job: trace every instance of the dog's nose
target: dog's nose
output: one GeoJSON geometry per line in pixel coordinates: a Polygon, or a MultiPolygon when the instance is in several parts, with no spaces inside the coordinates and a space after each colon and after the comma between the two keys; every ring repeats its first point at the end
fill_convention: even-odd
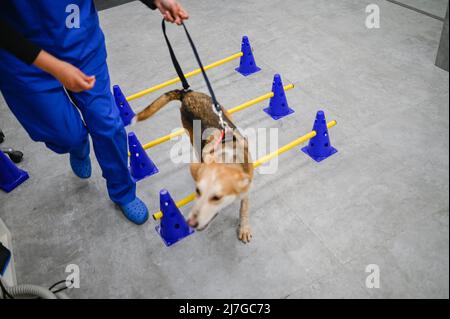
{"type": "Polygon", "coordinates": [[[190,227],[197,228],[199,223],[198,222],[198,221],[191,218],[189,219],[188,220],[188,224],[190,227]]]}

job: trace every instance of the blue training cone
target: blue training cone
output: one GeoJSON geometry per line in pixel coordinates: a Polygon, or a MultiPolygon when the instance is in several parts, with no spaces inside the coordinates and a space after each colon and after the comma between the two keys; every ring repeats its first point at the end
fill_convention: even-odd
{"type": "Polygon", "coordinates": [[[134,133],[130,132],[128,135],[128,140],[130,156],[130,167],[129,169],[132,177],[136,182],[159,172],[158,168],[156,166],[150,158],[145,151],[134,133]]]}
{"type": "Polygon", "coordinates": [[[313,159],[318,162],[322,161],[337,152],[335,148],[331,146],[328,131],[327,125],[324,112],[320,110],[317,113],[313,128],[316,133],[316,136],[310,140],[308,146],[302,148],[302,151],[307,154],[313,159]]]}
{"type": "Polygon", "coordinates": [[[261,70],[256,64],[252,49],[249,40],[247,36],[244,36],[242,40],[241,51],[243,55],[240,60],[240,66],[237,68],[235,70],[245,76],[247,76],[260,71],[261,70]]]}
{"type": "Polygon", "coordinates": [[[135,115],[135,114],[132,109],[123,93],[118,85],[114,85],[113,90],[115,102],[119,110],[124,126],[128,126],[131,122],[135,115]]]}
{"type": "Polygon", "coordinates": [[[8,193],[10,192],[22,183],[29,178],[28,173],[20,169],[11,161],[7,155],[0,151],[0,189],[1,189],[8,193]]]}
{"type": "Polygon", "coordinates": [[[169,193],[166,189],[160,190],[160,209],[163,215],[160,221],[160,225],[155,228],[160,235],[167,247],[174,244],[184,238],[195,232],[187,223],[184,217],[174,202],[169,193]]]}
{"type": "Polygon", "coordinates": [[[280,74],[275,74],[273,82],[272,91],[274,95],[270,100],[269,106],[263,110],[275,120],[280,119],[294,112],[294,110],[289,107],[281,78],[280,74]]]}

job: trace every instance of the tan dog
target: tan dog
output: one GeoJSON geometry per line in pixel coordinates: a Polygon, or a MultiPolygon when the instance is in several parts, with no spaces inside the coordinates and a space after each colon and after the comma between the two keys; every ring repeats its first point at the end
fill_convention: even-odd
{"type": "Polygon", "coordinates": [[[248,149],[248,142],[239,132],[231,121],[230,116],[223,107],[224,120],[233,131],[233,139],[223,143],[219,118],[212,108],[212,98],[205,94],[191,91],[174,90],[164,94],[135,116],[134,122],[146,120],[171,101],[178,100],[182,102],[180,110],[183,127],[188,131],[191,142],[195,149],[194,143],[193,120],[201,120],[201,133],[204,138],[201,142],[201,163],[192,163],[190,167],[192,176],[196,183],[197,198],[193,208],[188,218],[189,225],[199,230],[205,229],[218,213],[222,209],[228,206],[236,200],[241,200],[240,213],[239,239],[246,243],[250,241],[252,237],[249,221],[249,204],[248,193],[253,177],[253,167],[248,149]]]}

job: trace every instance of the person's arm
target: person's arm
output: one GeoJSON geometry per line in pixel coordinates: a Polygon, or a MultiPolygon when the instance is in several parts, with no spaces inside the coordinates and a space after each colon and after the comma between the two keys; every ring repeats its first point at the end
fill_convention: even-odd
{"type": "Polygon", "coordinates": [[[72,92],[79,92],[92,89],[95,84],[95,76],[89,76],[85,74],[79,69],[71,64],[58,59],[52,55],[41,49],[33,64],[44,71],[52,75],[61,82],[66,89],[72,92]]]}
{"type": "Polygon", "coordinates": [[[25,38],[18,32],[7,24],[7,23],[0,19],[0,48],[4,49],[15,56],[22,61],[27,64],[32,64],[42,49],[40,48],[25,38]]]}
{"type": "Polygon", "coordinates": [[[162,15],[164,16],[165,20],[179,25],[185,20],[189,18],[188,14],[180,4],[175,0],[142,0],[140,1],[150,8],[154,10],[158,8],[162,15]]]}
{"type": "Polygon", "coordinates": [[[81,70],[70,64],[56,58],[28,40],[13,28],[8,25],[7,23],[0,19],[0,48],[5,50],[12,54],[25,63],[29,65],[33,64],[42,70],[52,75],[62,83],[69,91],[78,92],[91,89],[95,83],[95,77],[85,75],[81,70]]]}
{"type": "Polygon", "coordinates": [[[156,1],[152,0],[141,0],[142,4],[143,3],[151,9],[153,10],[157,9],[157,7],[154,2],[156,1]]]}

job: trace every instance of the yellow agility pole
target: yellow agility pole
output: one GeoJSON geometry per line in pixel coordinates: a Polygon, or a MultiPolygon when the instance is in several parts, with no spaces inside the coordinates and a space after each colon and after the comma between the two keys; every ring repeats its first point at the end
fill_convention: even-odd
{"type": "MultiPolygon", "coordinates": [[[[275,151],[264,156],[253,163],[253,166],[256,168],[265,163],[276,157],[297,146],[313,138],[317,135],[316,131],[312,131],[308,133],[286,145],[275,151]]],[[[337,124],[336,120],[334,120],[327,123],[327,128],[329,129],[333,127],[337,124]]]]}
{"type": "MultiPolygon", "coordinates": [[[[244,103],[240,105],[228,110],[228,113],[232,114],[243,110],[249,107],[271,98],[274,96],[274,92],[270,92],[266,94],[254,99],[244,103]]],[[[289,84],[283,87],[285,92],[294,88],[294,84],[289,84]]]]}
{"type": "MultiPolygon", "coordinates": [[[[232,114],[243,110],[249,107],[271,98],[275,95],[272,91],[268,93],[263,95],[259,97],[244,103],[228,110],[228,113],[232,114]]],[[[185,133],[185,129],[179,129],[172,133],[161,137],[143,145],[143,148],[146,150],[158,145],[166,142],[171,140],[171,139],[181,135],[185,133]]],[[[289,84],[284,87],[285,92],[294,88],[294,84],[289,84]]]]}
{"type": "MultiPolygon", "coordinates": [[[[289,143],[275,151],[268,154],[262,157],[253,163],[253,166],[256,168],[265,163],[278,156],[307,141],[315,137],[317,134],[314,130],[308,133],[289,143]]],[[[186,205],[191,202],[196,198],[196,193],[193,193],[178,202],[175,205],[179,208],[186,205]]],[[[153,214],[153,219],[157,220],[161,219],[163,215],[161,211],[159,211],[153,214]]],[[[328,130],[337,124],[336,119],[327,123],[328,130]]]]}
{"type": "Polygon", "coordinates": [[[168,141],[172,139],[185,133],[185,129],[179,129],[172,133],[162,137],[156,139],[148,143],[143,145],[143,148],[146,150],[153,147],[168,141]]]}
{"type": "MultiPolygon", "coordinates": [[[[177,77],[167,81],[134,94],[127,97],[126,98],[127,101],[131,101],[137,99],[146,95],[154,92],[166,87],[177,83],[181,81],[179,77],[177,77]]],[[[238,59],[243,56],[243,52],[239,52],[228,57],[220,60],[208,65],[204,66],[204,71],[209,70],[217,67],[227,63],[234,60],[238,59]]],[[[183,75],[187,78],[192,77],[201,73],[201,69],[199,68],[183,75]]]]}

